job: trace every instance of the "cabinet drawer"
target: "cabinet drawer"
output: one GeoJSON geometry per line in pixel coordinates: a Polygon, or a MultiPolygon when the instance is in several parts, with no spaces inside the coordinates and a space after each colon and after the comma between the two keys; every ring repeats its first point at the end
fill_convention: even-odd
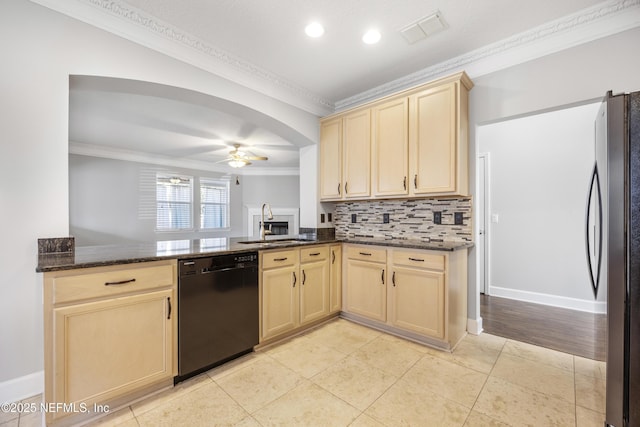
{"type": "Polygon", "coordinates": [[[347,254],[347,258],[367,261],[378,262],[386,262],[386,249],[381,249],[372,247],[362,246],[348,246],[346,250],[347,254]]]}
{"type": "Polygon", "coordinates": [[[445,255],[439,255],[418,251],[402,251],[394,250],[392,257],[394,265],[401,265],[422,268],[433,270],[444,271],[445,263],[445,255]]]}
{"type": "Polygon", "coordinates": [[[273,251],[267,251],[261,252],[261,268],[266,269],[289,266],[294,265],[298,263],[298,258],[299,250],[295,249],[289,249],[291,250],[273,251]]]}
{"type": "Polygon", "coordinates": [[[158,262],[90,268],[51,273],[51,281],[53,288],[53,303],[56,304],[94,298],[106,297],[164,287],[169,287],[176,284],[176,260],[158,262]]]}
{"type": "Polygon", "coordinates": [[[300,249],[300,261],[301,263],[317,261],[324,260],[328,258],[329,252],[329,248],[326,246],[314,246],[312,247],[304,248],[300,249]]]}

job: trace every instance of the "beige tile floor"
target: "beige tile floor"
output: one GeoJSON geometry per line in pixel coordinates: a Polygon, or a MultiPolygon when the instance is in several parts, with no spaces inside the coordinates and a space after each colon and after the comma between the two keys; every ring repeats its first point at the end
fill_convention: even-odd
{"type": "MultiPolygon", "coordinates": [[[[185,382],[172,389],[108,415],[91,426],[306,426],[463,426],[474,427],[497,426],[547,426],[602,427],[604,419],[605,380],[603,363],[486,334],[466,337],[452,354],[440,351],[400,339],[339,318],[301,336],[243,357],[185,382]]],[[[0,412],[0,427],[19,427],[39,425],[40,419],[32,416],[10,418],[0,412]]]]}

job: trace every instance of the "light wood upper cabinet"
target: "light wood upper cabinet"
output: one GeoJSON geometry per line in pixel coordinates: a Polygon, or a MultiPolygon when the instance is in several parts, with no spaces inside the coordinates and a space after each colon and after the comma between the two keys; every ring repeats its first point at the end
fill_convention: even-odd
{"type": "Polygon", "coordinates": [[[342,144],[344,153],[343,174],[343,195],[345,199],[358,198],[365,198],[370,196],[370,150],[371,114],[369,109],[354,112],[346,115],[343,120],[343,135],[342,144]]]}
{"type": "Polygon", "coordinates": [[[340,199],[342,195],[342,117],[321,123],[320,132],[320,163],[319,167],[320,177],[320,198],[324,200],[331,200],[340,199]]]}
{"type": "Polygon", "coordinates": [[[459,133],[460,105],[462,101],[459,96],[460,88],[458,82],[452,82],[447,84],[427,89],[410,96],[410,124],[409,133],[410,141],[411,175],[413,180],[412,193],[416,195],[429,194],[459,194],[464,195],[468,193],[468,180],[467,141],[459,141],[459,133]]]}
{"type": "Polygon", "coordinates": [[[372,107],[372,170],[373,192],[374,196],[408,195],[409,186],[408,164],[409,152],[408,123],[408,99],[404,97],[372,107]]]}
{"type": "Polygon", "coordinates": [[[320,200],[331,200],[468,195],[468,91],[474,86],[466,74],[462,72],[382,99],[321,121],[320,154],[320,200]]]}

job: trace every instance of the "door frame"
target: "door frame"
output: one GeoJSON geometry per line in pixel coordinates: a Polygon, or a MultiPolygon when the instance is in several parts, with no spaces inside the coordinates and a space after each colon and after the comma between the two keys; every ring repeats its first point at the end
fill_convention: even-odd
{"type": "MultiPolygon", "coordinates": [[[[480,179],[476,179],[477,186],[476,191],[478,199],[483,196],[484,202],[484,216],[485,220],[484,237],[484,247],[478,245],[478,249],[476,252],[476,285],[478,297],[484,288],[485,295],[491,295],[491,286],[490,249],[491,227],[490,214],[491,210],[490,203],[491,199],[490,194],[491,190],[490,179],[490,153],[486,152],[477,154],[476,164],[477,178],[479,178],[480,170],[479,164],[484,161],[484,187],[481,189],[480,179]],[[479,274],[481,270],[481,264],[484,264],[484,278],[479,274]]],[[[476,230],[476,241],[480,241],[479,237],[480,229],[480,212],[476,209],[475,216],[475,223],[479,225],[476,230]]]]}

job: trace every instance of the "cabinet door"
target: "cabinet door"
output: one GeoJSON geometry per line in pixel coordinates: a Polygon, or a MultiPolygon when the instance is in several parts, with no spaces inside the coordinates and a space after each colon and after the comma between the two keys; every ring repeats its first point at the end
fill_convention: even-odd
{"type": "Polygon", "coordinates": [[[444,339],[445,309],[445,292],[444,272],[415,269],[403,267],[394,267],[391,280],[390,305],[390,323],[395,326],[439,339],[444,339]]]}
{"type": "Polygon", "coordinates": [[[84,402],[90,404],[107,400],[173,376],[173,321],[176,305],[172,289],[164,290],[94,302],[72,305],[54,309],[54,365],[55,373],[53,381],[53,402],[84,402]]]}
{"type": "Polygon", "coordinates": [[[343,144],[344,160],[343,175],[344,189],[343,194],[344,198],[361,198],[370,196],[370,109],[353,112],[343,117],[343,144]]]}
{"type": "Polygon", "coordinates": [[[373,191],[375,196],[408,195],[408,149],[408,98],[403,97],[372,108],[372,134],[373,162],[372,169],[373,191]]]}
{"type": "Polygon", "coordinates": [[[304,324],[329,315],[329,260],[302,264],[300,274],[300,323],[304,324]]]}
{"type": "Polygon", "coordinates": [[[339,312],[342,308],[342,245],[333,245],[330,249],[330,312],[332,313],[339,312]]]}
{"type": "Polygon", "coordinates": [[[412,178],[411,186],[413,194],[450,193],[456,191],[457,139],[456,130],[457,126],[456,113],[456,82],[419,92],[410,97],[410,130],[411,170],[412,178]]]}
{"type": "Polygon", "coordinates": [[[385,264],[375,263],[349,259],[347,263],[346,287],[347,291],[346,296],[346,311],[356,314],[375,320],[386,321],[386,279],[385,264]]]}
{"type": "Polygon", "coordinates": [[[263,306],[262,315],[262,338],[267,339],[293,329],[299,325],[298,304],[298,288],[299,284],[298,271],[297,267],[290,267],[286,268],[279,268],[262,272],[262,302],[263,306]]]}
{"type": "Polygon", "coordinates": [[[333,120],[322,123],[320,129],[320,197],[323,200],[331,200],[340,199],[342,196],[342,119],[338,118],[333,120]]]}

